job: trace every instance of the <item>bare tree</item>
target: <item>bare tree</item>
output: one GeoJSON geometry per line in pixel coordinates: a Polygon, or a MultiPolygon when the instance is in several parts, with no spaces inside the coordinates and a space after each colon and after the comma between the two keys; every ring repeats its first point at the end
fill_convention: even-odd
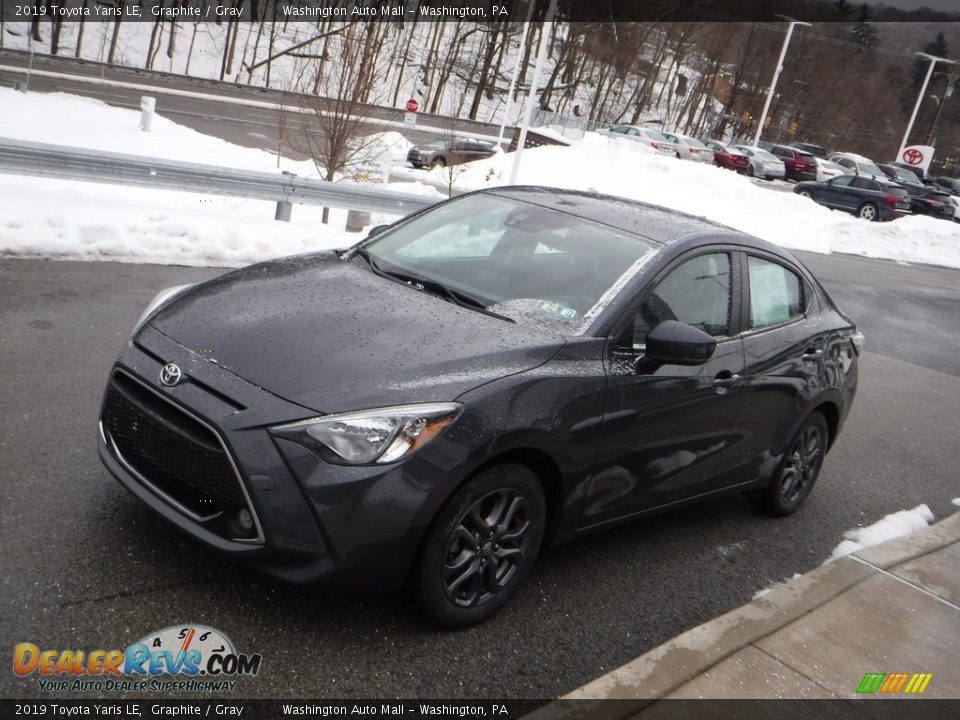
{"type": "MultiPolygon", "coordinates": [[[[320,174],[326,181],[333,181],[347,170],[365,161],[376,142],[376,135],[371,135],[369,121],[373,106],[368,104],[377,85],[375,61],[378,49],[374,36],[375,28],[369,23],[356,23],[347,28],[343,34],[330,40],[338,46],[336,51],[340,61],[335,65],[327,65],[318,84],[320,95],[301,100],[300,129],[289,139],[291,147],[309,156],[320,174]]],[[[324,208],[322,220],[326,224],[329,219],[329,208],[324,208]]]]}

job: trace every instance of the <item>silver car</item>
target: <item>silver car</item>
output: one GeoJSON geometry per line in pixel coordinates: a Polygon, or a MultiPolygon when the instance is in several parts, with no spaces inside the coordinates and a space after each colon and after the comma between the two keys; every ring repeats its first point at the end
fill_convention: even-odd
{"type": "Polygon", "coordinates": [[[675,152],[678,158],[708,163],[712,165],[714,162],[714,151],[699,140],[690,136],[678,133],[664,133],[665,138],[674,144],[675,152]]]}
{"type": "Polygon", "coordinates": [[[820,182],[824,182],[839,175],[852,173],[848,169],[829,160],[821,158],[815,158],[816,172],[816,181],[820,182]]]}
{"type": "Polygon", "coordinates": [[[667,156],[673,156],[675,151],[671,141],[658,131],[640,126],[628,125],[621,125],[597,131],[601,134],[612,137],[626,138],[646,145],[659,154],[667,156]]]}
{"type": "Polygon", "coordinates": [[[782,160],[765,149],[755,146],[738,145],[733,147],[750,158],[748,173],[751,177],[757,177],[767,179],[784,178],[786,174],[785,166],[782,160]]]}

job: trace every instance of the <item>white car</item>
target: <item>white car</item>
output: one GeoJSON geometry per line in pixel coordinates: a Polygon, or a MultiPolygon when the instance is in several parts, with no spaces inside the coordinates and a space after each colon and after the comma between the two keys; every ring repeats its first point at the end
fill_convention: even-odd
{"type": "Polygon", "coordinates": [[[697,161],[708,163],[712,165],[714,162],[714,151],[712,150],[699,140],[690,136],[677,133],[663,133],[664,137],[669,141],[675,145],[675,151],[678,158],[697,161]]]}
{"type": "Polygon", "coordinates": [[[619,125],[612,128],[597,131],[601,134],[613,137],[625,138],[645,144],[659,154],[672,157],[675,153],[673,145],[663,134],[650,128],[631,125],[619,125]]]}
{"type": "Polygon", "coordinates": [[[849,173],[861,175],[866,175],[878,180],[889,182],[889,178],[875,162],[864,156],[853,153],[847,153],[834,153],[829,156],[829,160],[847,169],[849,173]]]}
{"type": "Polygon", "coordinates": [[[786,174],[785,166],[782,160],[765,149],[755,146],[738,145],[733,147],[750,158],[750,165],[748,172],[749,176],[767,179],[784,178],[786,174]]]}
{"type": "Polygon", "coordinates": [[[834,162],[821,158],[815,158],[816,172],[816,181],[820,182],[824,182],[834,177],[844,174],[850,174],[850,170],[834,162]]]}

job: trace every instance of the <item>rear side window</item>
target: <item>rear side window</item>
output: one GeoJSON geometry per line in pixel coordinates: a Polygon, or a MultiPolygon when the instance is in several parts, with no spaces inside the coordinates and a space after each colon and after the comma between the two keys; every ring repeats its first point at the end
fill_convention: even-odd
{"type": "Polygon", "coordinates": [[[730,319],[730,256],[726,253],[713,253],[695,257],[683,263],[664,278],[638,310],[635,323],[633,344],[637,346],[644,344],[647,333],[664,320],[676,320],[696,327],[714,336],[723,336],[729,333],[730,319]]]}
{"type": "Polygon", "coordinates": [[[802,282],[797,275],[783,266],[758,257],[750,256],[748,260],[750,295],[750,328],[755,329],[783,323],[803,313],[803,297],[802,282]]]}
{"type": "Polygon", "coordinates": [[[867,178],[861,177],[854,177],[851,186],[857,188],[867,190],[879,191],[880,187],[878,183],[867,178]]]}

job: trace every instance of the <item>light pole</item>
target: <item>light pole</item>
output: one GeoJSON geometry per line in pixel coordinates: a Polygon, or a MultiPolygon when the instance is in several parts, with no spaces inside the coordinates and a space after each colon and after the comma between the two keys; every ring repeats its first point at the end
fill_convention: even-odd
{"type": "Polygon", "coordinates": [[[930,60],[930,64],[914,107],[899,149],[897,155],[899,158],[905,148],[920,106],[925,95],[926,90],[934,69],[935,65],[939,62],[950,64],[957,64],[955,61],[930,55],[922,52],[917,52],[916,55],[930,60]]]}
{"type": "Polygon", "coordinates": [[[502,147],[506,124],[512,104],[525,44],[528,32],[534,4],[533,0],[529,0],[527,13],[523,28],[518,52],[514,67],[503,117],[499,130],[498,141],[498,146],[502,147]]]}
{"type": "Polygon", "coordinates": [[[536,96],[537,86],[546,54],[547,36],[553,28],[553,20],[558,0],[550,0],[546,16],[542,25],[537,56],[523,119],[520,129],[517,148],[511,170],[509,181],[511,185],[516,183],[534,103],[536,102],[536,96]]]}
{"type": "Polygon", "coordinates": [[[789,25],[769,90],[767,96],[761,116],[758,123],[753,145],[757,146],[760,140],[763,128],[775,90],[779,76],[783,68],[783,64],[786,54],[794,29],[795,25],[802,25],[810,27],[810,23],[795,20],[783,15],[777,16],[789,21],[789,25]]]}

